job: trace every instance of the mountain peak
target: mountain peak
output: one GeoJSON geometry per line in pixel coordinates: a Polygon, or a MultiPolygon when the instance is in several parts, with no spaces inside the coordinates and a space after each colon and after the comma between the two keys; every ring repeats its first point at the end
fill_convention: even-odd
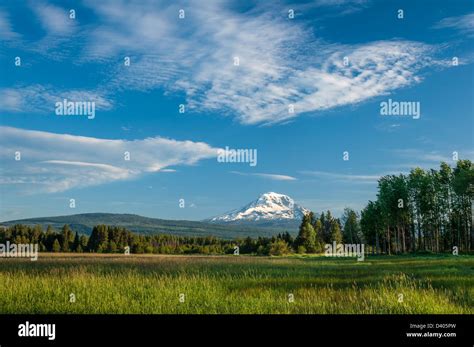
{"type": "Polygon", "coordinates": [[[296,204],[292,198],[286,195],[274,192],[268,192],[262,194],[255,200],[240,209],[234,210],[219,216],[210,219],[211,222],[251,222],[274,221],[299,221],[308,210],[296,204]]]}

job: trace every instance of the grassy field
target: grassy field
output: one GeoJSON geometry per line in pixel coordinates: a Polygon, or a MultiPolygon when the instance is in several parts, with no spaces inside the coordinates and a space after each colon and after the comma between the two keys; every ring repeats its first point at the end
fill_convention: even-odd
{"type": "Polygon", "coordinates": [[[323,314],[340,313],[474,313],[474,256],[391,256],[368,257],[364,262],[358,262],[353,258],[327,258],[320,256],[304,257],[194,256],[59,254],[41,254],[37,262],[32,262],[28,259],[0,259],[0,313],[198,313],[284,313],[319,313],[323,314]],[[76,302],[70,302],[70,293],[76,295],[76,302]],[[180,302],[180,294],[184,294],[184,302],[180,302]]]}

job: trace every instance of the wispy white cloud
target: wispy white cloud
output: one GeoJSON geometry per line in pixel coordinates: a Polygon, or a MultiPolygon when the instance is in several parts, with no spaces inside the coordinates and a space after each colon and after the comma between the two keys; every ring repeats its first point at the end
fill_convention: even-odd
{"type": "Polygon", "coordinates": [[[412,168],[418,166],[423,168],[428,167],[437,167],[441,162],[454,163],[454,152],[457,152],[458,159],[467,159],[474,160],[474,150],[462,148],[453,148],[450,150],[443,151],[435,150],[424,150],[412,148],[407,148],[405,149],[398,149],[392,150],[392,153],[404,160],[410,160],[412,164],[412,168]]]}
{"type": "Polygon", "coordinates": [[[395,132],[401,129],[402,129],[402,124],[398,123],[383,122],[381,123],[376,124],[374,128],[380,131],[391,133],[395,132]]]}
{"type": "Polygon", "coordinates": [[[259,173],[247,173],[236,171],[231,171],[231,173],[244,176],[252,176],[269,179],[271,180],[282,181],[293,181],[297,180],[295,177],[286,175],[279,174],[259,173]]]}
{"type": "Polygon", "coordinates": [[[2,41],[6,41],[15,40],[20,38],[20,35],[14,31],[9,17],[7,13],[1,10],[0,11],[0,40],[2,41]]]}
{"type": "Polygon", "coordinates": [[[57,4],[52,4],[42,0],[28,2],[42,29],[43,36],[37,41],[33,41],[21,42],[20,46],[28,51],[45,56],[50,60],[58,61],[66,59],[71,59],[75,49],[85,43],[83,39],[87,34],[87,29],[80,27],[78,18],[70,18],[70,8],[65,7],[61,7],[57,4]]]}
{"type": "Polygon", "coordinates": [[[342,198],[338,199],[333,197],[329,197],[324,199],[306,198],[300,199],[298,202],[303,206],[310,209],[313,212],[319,214],[323,212],[330,211],[332,215],[338,217],[342,216],[345,208],[351,208],[357,211],[362,210],[366,204],[366,200],[372,198],[373,192],[364,191],[363,194],[357,194],[361,196],[361,202],[348,202],[346,198],[342,198]]]}
{"type": "Polygon", "coordinates": [[[314,3],[319,6],[337,6],[351,4],[365,4],[369,2],[368,0],[318,0],[314,2],[314,3]]]}
{"type": "Polygon", "coordinates": [[[217,149],[201,142],[180,141],[158,137],[135,140],[117,140],[96,138],[27,130],[8,127],[0,127],[0,158],[1,162],[0,171],[0,183],[7,185],[17,185],[21,191],[30,193],[59,192],[78,187],[92,186],[122,180],[136,178],[143,174],[163,171],[170,171],[169,166],[186,165],[193,165],[201,160],[217,156],[217,149]],[[21,152],[21,161],[15,161],[15,152],[21,152]],[[129,152],[130,160],[126,160],[125,152],[129,152]]]}
{"type": "Polygon", "coordinates": [[[300,173],[307,175],[329,180],[341,182],[362,183],[373,184],[378,182],[379,178],[389,173],[369,175],[344,174],[331,172],[319,171],[303,171],[300,173]]]}
{"type": "Polygon", "coordinates": [[[221,1],[212,1],[197,5],[186,2],[174,6],[161,2],[145,2],[85,1],[100,19],[100,25],[91,29],[82,59],[98,61],[114,59],[118,56],[131,56],[132,66],[114,68],[108,85],[117,89],[136,89],[141,90],[162,89],[167,93],[180,93],[184,95],[189,109],[199,112],[209,110],[235,117],[243,124],[268,124],[284,122],[307,113],[313,114],[326,109],[358,103],[421,82],[425,68],[445,64],[436,58],[437,47],[418,42],[398,40],[380,41],[354,45],[346,45],[325,42],[317,38],[304,24],[289,20],[267,5],[265,11],[258,7],[247,12],[232,11],[221,1]],[[187,15],[185,19],[178,19],[179,8],[185,8],[187,15]],[[236,56],[239,60],[239,66],[233,65],[236,56]],[[343,65],[344,57],[348,58],[348,66],[343,65]],[[289,105],[294,105],[294,113],[289,110],[289,105]]]}
{"type": "Polygon", "coordinates": [[[474,35],[474,13],[470,13],[465,15],[452,17],[448,17],[443,19],[434,25],[434,29],[444,29],[449,28],[457,30],[464,34],[468,34],[470,36],[474,35]]]}
{"type": "Polygon", "coordinates": [[[392,151],[395,155],[401,158],[406,159],[410,159],[415,160],[420,162],[425,162],[432,163],[430,162],[438,163],[442,161],[450,161],[448,153],[440,154],[439,152],[431,150],[429,151],[425,151],[418,149],[406,148],[404,149],[396,149],[392,151]]]}
{"type": "MultiPolygon", "coordinates": [[[[444,152],[433,150],[426,151],[419,149],[407,148],[405,149],[396,149],[388,151],[394,159],[393,164],[383,164],[373,165],[373,169],[371,174],[351,174],[334,172],[318,171],[301,171],[300,173],[304,175],[317,177],[318,179],[342,183],[355,183],[375,185],[381,177],[388,175],[394,175],[407,174],[413,169],[419,167],[426,170],[438,168],[441,162],[446,162],[451,165],[455,165],[453,158],[453,153],[448,151],[444,152]]],[[[474,160],[474,150],[459,149],[458,154],[458,159],[465,159],[474,160]]]]}
{"type": "Polygon", "coordinates": [[[420,168],[425,170],[438,169],[441,162],[445,162],[452,167],[456,166],[456,162],[453,157],[454,153],[452,153],[457,151],[458,159],[466,159],[474,161],[474,150],[463,148],[453,148],[449,150],[425,150],[414,148],[407,148],[403,149],[397,149],[387,150],[387,155],[393,158],[392,163],[388,164],[380,164],[374,165],[371,167],[381,170],[390,170],[384,174],[408,174],[413,168],[420,168]]]}
{"type": "Polygon", "coordinates": [[[51,86],[37,85],[31,85],[27,86],[20,86],[9,88],[0,88],[0,110],[4,111],[37,113],[36,112],[55,114],[55,102],[62,102],[64,98],[73,101],[82,101],[95,102],[97,110],[110,110],[113,106],[113,101],[101,91],[83,90],[59,90],[51,86]]]}
{"type": "Polygon", "coordinates": [[[43,2],[35,1],[31,2],[33,11],[34,11],[40,21],[41,25],[48,35],[53,35],[64,36],[72,34],[75,30],[76,24],[75,19],[69,18],[69,10],[62,8],[43,2]]]}
{"type": "MultiPolygon", "coordinates": [[[[435,66],[449,66],[437,57],[439,47],[423,43],[404,40],[379,41],[350,45],[322,41],[304,21],[289,20],[279,7],[257,1],[252,9],[237,11],[226,2],[215,0],[198,3],[183,1],[171,3],[164,1],[136,1],[120,2],[111,0],[97,1],[85,0],[85,4],[96,16],[98,22],[82,27],[77,26],[67,17],[67,10],[42,3],[33,6],[49,36],[58,38],[73,37],[81,53],[74,59],[83,63],[94,62],[102,65],[110,77],[101,83],[109,89],[105,94],[112,95],[118,90],[158,90],[183,96],[189,110],[196,112],[211,111],[236,118],[242,124],[269,124],[286,122],[305,114],[314,114],[332,108],[359,103],[420,82],[426,70],[435,66]],[[131,66],[117,65],[117,58],[131,57],[131,66]],[[185,9],[185,19],[178,19],[178,9],[185,9]],[[343,64],[344,58],[348,58],[348,65],[343,64]],[[235,57],[240,62],[235,67],[235,57]]],[[[365,1],[322,0],[315,2],[314,6],[364,5],[365,1]]],[[[11,89],[2,102],[11,108],[19,98],[11,89]]],[[[61,45],[61,54],[68,50],[61,45]]]]}

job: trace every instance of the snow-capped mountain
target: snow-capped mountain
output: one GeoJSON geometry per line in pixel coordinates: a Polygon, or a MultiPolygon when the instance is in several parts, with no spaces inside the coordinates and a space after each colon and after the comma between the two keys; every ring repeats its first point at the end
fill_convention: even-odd
{"type": "Polygon", "coordinates": [[[225,214],[211,218],[206,221],[217,223],[246,223],[273,224],[283,222],[282,224],[290,224],[300,223],[301,220],[304,214],[310,211],[295,203],[293,199],[286,195],[272,192],[268,192],[263,194],[256,200],[248,204],[240,209],[234,210],[225,214]]]}

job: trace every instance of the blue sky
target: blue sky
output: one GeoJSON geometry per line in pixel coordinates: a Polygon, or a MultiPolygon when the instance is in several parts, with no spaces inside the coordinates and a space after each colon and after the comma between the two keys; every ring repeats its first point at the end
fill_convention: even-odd
{"type": "Polygon", "coordinates": [[[474,5],[472,1],[368,1],[324,0],[307,2],[223,1],[83,1],[1,1],[0,13],[0,220],[90,212],[134,213],[157,218],[199,220],[242,206],[268,190],[286,194],[313,211],[330,210],[339,215],[346,206],[359,210],[376,194],[377,178],[384,174],[407,172],[413,167],[436,168],[442,159],[453,165],[452,154],[455,150],[461,159],[474,159],[473,118],[474,5]],[[217,151],[227,146],[234,149],[257,149],[258,161],[254,168],[247,163],[218,163],[217,151]],[[391,99],[398,102],[417,102],[421,107],[421,117],[380,115],[380,103],[391,99]],[[95,119],[82,115],[61,116],[55,113],[55,103],[64,100],[96,103],[95,119]],[[125,162],[123,152],[130,152],[130,160],[125,162]],[[21,57],[21,66],[15,66],[15,57],[21,57]],[[131,66],[125,66],[124,57],[130,57],[131,66]],[[69,208],[70,199],[75,199],[76,208],[69,208]],[[185,105],[185,113],[179,113],[179,104],[185,105]],[[343,151],[349,152],[349,160],[343,160],[343,151]],[[15,152],[21,152],[21,160],[15,160],[15,152]],[[184,199],[186,207],[180,208],[179,199],[184,199]],[[184,9],[185,18],[179,18],[179,10],[184,9]],[[75,18],[70,18],[70,9],[75,10],[75,18]],[[289,10],[294,10],[294,18],[289,18],[289,10]]]}

